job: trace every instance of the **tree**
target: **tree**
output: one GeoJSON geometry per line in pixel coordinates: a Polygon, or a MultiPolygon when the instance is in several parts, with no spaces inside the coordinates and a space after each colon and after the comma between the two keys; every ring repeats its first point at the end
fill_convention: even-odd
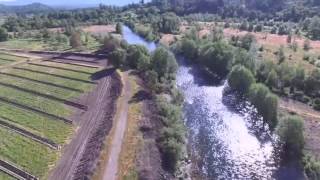
{"type": "Polygon", "coordinates": [[[242,93],[247,93],[250,87],[255,81],[255,79],[250,70],[249,70],[243,66],[239,65],[235,66],[234,66],[229,75],[228,79],[228,83],[231,88],[238,91],[242,93]]]}
{"type": "Polygon", "coordinates": [[[287,43],[290,44],[291,44],[292,40],[292,34],[290,33],[287,37],[287,43]]]}
{"type": "Polygon", "coordinates": [[[141,45],[131,45],[128,47],[127,54],[127,59],[129,64],[128,65],[133,68],[137,68],[139,70],[145,70],[149,67],[150,63],[149,53],[145,46],[141,45]]]}
{"type": "Polygon", "coordinates": [[[303,121],[300,117],[294,116],[286,116],[280,120],[279,126],[277,128],[277,133],[280,137],[280,141],[283,143],[283,147],[287,156],[292,158],[295,157],[301,157],[303,154],[304,143],[303,126],[303,121]]]}
{"type": "Polygon", "coordinates": [[[308,33],[311,38],[315,40],[320,40],[320,17],[318,16],[314,16],[311,20],[310,24],[308,28],[308,33]]]}
{"type": "Polygon", "coordinates": [[[121,23],[117,23],[116,26],[116,33],[121,34],[122,34],[123,29],[122,28],[122,24],[121,23]]]}
{"type": "Polygon", "coordinates": [[[303,48],[305,51],[309,51],[311,49],[310,40],[308,39],[307,38],[304,42],[303,48]]]}
{"type": "Polygon", "coordinates": [[[70,39],[70,44],[72,48],[78,48],[82,46],[81,37],[81,33],[77,31],[76,31],[72,33],[70,39]]]}
{"type": "Polygon", "coordinates": [[[171,76],[171,75],[176,73],[178,66],[178,65],[174,56],[171,52],[166,49],[162,47],[160,47],[156,49],[153,54],[152,57],[151,64],[152,62],[152,67],[159,76],[160,79],[162,77],[167,78],[171,76]]]}
{"type": "Polygon", "coordinates": [[[103,40],[103,44],[102,49],[110,52],[114,51],[115,49],[120,47],[120,42],[121,44],[120,40],[113,36],[109,34],[105,36],[103,40]]]}
{"type": "Polygon", "coordinates": [[[200,62],[206,66],[210,71],[220,76],[224,76],[228,74],[231,69],[233,60],[233,48],[228,44],[223,41],[217,41],[219,42],[210,43],[205,45],[200,49],[199,58],[200,62]]]}
{"type": "Polygon", "coordinates": [[[8,38],[8,34],[6,29],[4,28],[0,28],[0,42],[5,41],[7,41],[8,38]]]}
{"type": "Polygon", "coordinates": [[[280,64],[284,62],[286,58],[284,51],[284,47],[281,45],[277,53],[277,56],[278,64],[280,64]]]}
{"type": "Polygon", "coordinates": [[[185,57],[191,60],[195,60],[196,57],[197,59],[198,52],[198,48],[194,40],[188,39],[183,39],[181,43],[181,50],[185,57]]]}
{"type": "Polygon", "coordinates": [[[117,48],[117,49],[113,51],[110,55],[110,58],[113,63],[115,67],[119,67],[123,65],[125,65],[126,61],[126,51],[120,48],[117,48]]]}
{"type": "Polygon", "coordinates": [[[247,50],[249,50],[252,44],[256,42],[256,40],[255,36],[250,33],[249,33],[245,35],[240,39],[240,44],[241,42],[240,47],[241,47],[247,50]]]}
{"type": "Polygon", "coordinates": [[[159,28],[160,32],[167,33],[174,33],[179,30],[180,24],[180,20],[178,16],[176,14],[172,13],[164,13],[166,14],[162,15],[161,21],[159,23],[159,28]]]}
{"type": "Polygon", "coordinates": [[[278,101],[277,96],[274,95],[270,93],[269,89],[264,85],[260,83],[258,83],[252,85],[249,90],[248,96],[250,101],[255,107],[259,113],[263,117],[263,121],[267,123],[272,130],[276,127],[277,123],[278,105],[278,101]]]}
{"type": "Polygon", "coordinates": [[[278,86],[278,79],[279,79],[277,74],[275,70],[273,68],[268,75],[266,82],[266,83],[271,89],[272,87],[277,88],[278,86]]]}
{"type": "Polygon", "coordinates": [[[318,69],[314,69],[308,77],[306,78],[305,83],[305,91],[308,95],[315,96],[317,95],[320,90],[320,70],[318,69]]]}
{"type": "Polygon", "coordinates": [[[292,80],[292,83],[293,87],[294,87],[300,90],[303,90],[304,86],[305,76],[305,71],[303,67],[299,67],[299,66],[295,68],[295,75],[292,80]]]}

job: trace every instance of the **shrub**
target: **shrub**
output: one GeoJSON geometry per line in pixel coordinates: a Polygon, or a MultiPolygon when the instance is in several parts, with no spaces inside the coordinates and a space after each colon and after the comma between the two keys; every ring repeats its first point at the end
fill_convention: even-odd
{"type": "Polygon", "coordinates": [[[310,55],[308,54],[304,54],[303,59],[303,60],[308,61],[309,61],[310,57],[310,55]]]}
{"type": "Polygon", "coordinates": [[[304,144],[303,125],[303,121],[300,117],[294,116],[286,116],[282,118],[281,119],[277,128],[277,133],[279,136],[281,142],[282,142],[284,151],[286,156],[290,158],[297,157],[301,157],[303,152],[304,144]]]}
{"type": "Polygon", "coordinates": [[[76,31],[72,33],[70,39],[70,44],[72,48],[78,48],[82,46],[81,37],[81,33],[76,31]]]}
{"type": "Polygon", "coordinates": [[[197,45],[196,44],[194,40],[187,39],[183,39],[181,43],[181,51],[183,52],[184,56],[191,60],[193,60],[197,57],[198,53],[197,45]]]}
{"type": "Polygon", "coordinates": [[[254,84],[250,87],[248,95],[250,101],[256,108],[263,118],[264,122],[268,123],[270,128],[273,129],[275,128],[277,124],[278,100],[276,96],[270,93],[269,89],[264,85],[260,83],[256,84],[254,84]]]}
{"type": "Polygon", "coordinates": [[[318,67],[319,69],[320,67],[320,60],[315,60],[315,61],[314,65],[318,67]]]}
{"type": "Polygon", "coordinates": [[[286,58],[284,51],[284,47],[282,46],[281,46],[278,51],[277,54],[277,55],[278,64],[280,64],[284,62],[286,58]]]}
{"type": "Polygon", "coordinates": [[[229,86],[233,89],[238,91],[242,93],[247,93],[251,85],[251,84],[255,82],[255,79],[250,70],[249,70],[243,66],[239,65],[235,66],[234,66],[229,75],[228,80],[229,86]]]}
{"type": "Polygon", "coordinates": [[[155,50],[152,56],[152,60],[151,61],[153,70],[155,70],[159,76],[160,79],[162,77],[167,78],[171,76],[171,75],[176,73],[178,66],[175,57],[171,52],[166,49],[162,47],[160,47],[155,50]]]}
{"type": "Polygon", "coordinates": [[[320,109],[320,98],[315,98],[317,99],[314,99],[313,103],[313,107],[314,109],[319,111],[320,109]]]}
{"type": "Polygon", "coordinates": [[[8,38],[8,33],[6,29],[4,28],[0,28],[0,43],[2,41],[6,41],[8,38]]]}
{"type": "Polygon", "coordinates": [[[127,56],[128,64],[130,67],[138,69],[138,68],[143,68],[138,70],[143,70],[144,68],[148,68],[145,66],[150,66],[146,64],[146,63],[150,64],[150,60],[148,59],[149,54],[148,51],[145,46],[139,45],[130,45],[128,48],[127,52],[127,56]],[[138,66],[139,64],[139,67],[138,66]]]}
{"type": "Polygon", "coordinates": [[[310,155],[306,155],[303,160],[304,169],[307,176],[310,180],[316,180],[320,179],[320,162],[315,159],[315,158],[310,155]]]}
{"type": "Polygon", "coordinates": [[[232,47],[228,44],[222,41],[218,41],[218,42],[206,44],[206,45],[200,48],[199,58],[200,62],[204,65],[212,72],[218,74],[216,75],[224,76],[228,74],[231,69],[233,58],[233,51],[232,47]]]}
{"type": "Polygon", "coordinates": [[[240,38],[240,44],[241,42],[240,47],[241,47],[247,50],[249,50],[252,44],[256,42],[256,40],[255,36],[249,33],[240,38]]]}
{"type": "Polygon", "coordinates": [[[116,33],[121,34],[122,34],[122,29],[123,31],[122,27],[122,24],[121,23],[117,23],[116,26],[116,33]]]}
{"type": "Polygon", "coordinates": [[[115,67],[119,67],[125,65],[126,63],[126,51],[120,48],[117,48],[117,49],[113,51],[110,55],[110,58],[113,63],[115,67]]]}
{"type": "Polygon", "coordinates": [[[306,39],[304,42],[303,48],[305,51],[309,51],[311,48],[311,47],[309,39],[306,39]]]}

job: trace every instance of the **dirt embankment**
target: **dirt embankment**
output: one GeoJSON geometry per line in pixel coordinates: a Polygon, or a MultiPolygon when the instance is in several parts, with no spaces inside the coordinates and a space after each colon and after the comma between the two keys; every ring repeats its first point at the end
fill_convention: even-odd
{"type": "Polygon", "coordinates": [[[96,166],[101,148],[102,148],[105,137],[109,132],[112,126],[113,117],[115,112],[115,104],[120,92],[121,86],[114,69],[105,69],[93,75],[92,79],[96,81],[97,85],[95,89],[81,98],[80,102],[88,107],[88,111],[79,111],[74,114],[72,118],[79,128],[69,144],[65,148],[62,156],[56,167],[51,174],[50,179],[54,180],[58,179],[62,179],[66,180],[71,179],[89,179],[93,172],[96,166]]]}

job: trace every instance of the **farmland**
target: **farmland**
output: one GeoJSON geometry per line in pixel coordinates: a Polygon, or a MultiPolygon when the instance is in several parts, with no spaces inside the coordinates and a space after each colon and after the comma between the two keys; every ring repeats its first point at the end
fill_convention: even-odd
{"type": "MultiPolygon", "coordinates": [[[[59,158],[64,150],[64,145],[72,141],[72,135],[76,129],[79,129],[80,117],[74,117],[74,114],[83,114],[88,110],[88,106],[85,101],[81,101],[81,97],[89,93],[97,87],[97,81],[93,80],[93,75],[101,69],[99,65],[88,58],[80,57],[51,58],[39,55],[40,58],[25,57],[1,51],[0,56],[0,143],[0,159],[7,162],[24,171],[29,173],[38,178],[43,179],[48,179],[49,172],[53,170],[59,158]],[[86,63],[90,65],[83,65],[86,63]]],[[[11,177],[1,171],[0,174],[0,179],[11,179],[11,177]]]]}

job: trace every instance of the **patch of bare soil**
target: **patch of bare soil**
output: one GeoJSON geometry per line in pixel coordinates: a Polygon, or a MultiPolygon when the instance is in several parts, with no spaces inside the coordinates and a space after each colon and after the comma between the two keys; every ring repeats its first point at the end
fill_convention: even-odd
{"type": "MultiPolygon", "coordinates": [[[[262,44],[275,45],[287,45],[287,35],[280,35],[267,33],[259,32],[255,32],[241,31],[236,29],[226,28],[224,31],[225,36],[229,37],[234,36],[242,36],[248,33],[250,33],[254,35],[258,41],[258,42],[262,44]]],[[[294,37],[294,39],[298,44],[302,48],[305,41],[305,38],[298,37],[294,37]]],[[[320,41],[310,41],[310,43],[311,47],[315,49],[320,48],[320,41]]]]}
{"type": "Polygon", "coordinates": [[[92,78],[98,83],[95,89],[81,98],[80,103],[88,106],[88,111],[77,111],[72,118],[78,127],[77,131],[69,144],[64,147],[63,154],[56,167],[48,178],[54,180],[61,179],[65,180],[72,179],[88,179],[92,175],[93,171],[96,166],[99,154],[102,147],[105,136],[108,134],[112,126],[113,116],[115,112],[115,103],[120,91],[120,84],[119,79],[115,77],[115,73],[114,69],[108,69],[101,73],[96,73],[92,78]]]}
{"type": "Polygon", "coordinates": [[[106,33],[111,33],[115,32],[115,25],[93,25],[91,26],[83,27],[82,30],[86,32],[91,33],[95,35],[106,35],[106,33]]]}
{"type": "Polygon", "coordinates": [[[314,110],[309,106],[297,101],[286,99],[281,99],[280,102],[280,109],[286,111],[290,113],[296,114],[304,118],[305,140],[306,144],[305,145],[305,149],[309,152],[319,160],[320,160],[320,112],[314,110]]]}
{"type": "Polygon", "coordinates": [[[164,34],[161,36],[160,43],[168,46],[175,42],[177,38],[178,40],[180,37],[180,35],[166,34],[164,34]]]}

